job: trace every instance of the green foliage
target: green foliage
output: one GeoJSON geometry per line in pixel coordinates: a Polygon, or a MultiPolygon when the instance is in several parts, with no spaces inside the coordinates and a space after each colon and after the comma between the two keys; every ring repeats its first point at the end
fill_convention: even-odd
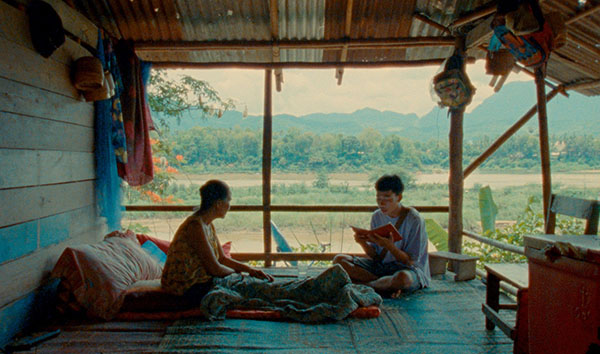
{"type": "Polygon", "coordinates": [[[481,221],[482,228],[484,233],[488,232],[490,233],[495,231],[496,216],[498,212],[498,208],[493,199],[492,194],[491,188],[488,186],[479,188],[479,206],[481,221]]]}
{"type": "Polygon", "coordinates": [[[313,182],[313,186],[316,188],[324,189],[329,187],[329,178],[327,174],[323,171],[319,171],[319,172],[315,181],[313,182]]]}
{"type": "Polygon", "coordinates": [[[202,118],[216,117],[220,118],[224,112],[235,107],[235,105],[231,99],[225,100],[221,99],[218,93],[208,82],[196,79],[185,74],[177,79],[169,78],[165,70],[152,70],[149,83],[148,92],[148,103],[152,112],[156,113],[153,117],[160,130],[168,130],[169,123],[167,120],[173,119],[180,120],[184,113],[188,113],[197,110],[202,118]]]}
{"type": "Polygon", "coordinates": [[[432,219],[426,218],[425,220],[426,230],[428,238],[436,247],[438,251],[448,251],[448,234],[436,221],[432,219]]]}
{"type": "Polygon", "coordinates": [[[126,229],[131,230],[136,233],[142,234],[146,234],[150,233],[151,229],[150,228],[139,223],[131,222],[123,229],[128,230],[126,229]]]}
{"type": "MultiPolygon", "coordinates": [[[[519,246],[523,246],[524,236],[544,233],[544,218],[540,204],[540,198],[537,196],[530,196],[527,202],[526,208],[522,214],[518,216],[516,223],[502,229],[497,229],[493,232],[487,231],[482,235],[492,239],[513,245],[519,246]]],[[[486,244],[471,242],[467,241],[465,247],[465,253],[471,255],[480,256],[482,263],[514,262],[526,262],[525,256],[502,250],[486,244]]],[[[583,227],[581,222],[574,218],[564,217],[557,217],[557,234],[583,234],[583,227]]]]}

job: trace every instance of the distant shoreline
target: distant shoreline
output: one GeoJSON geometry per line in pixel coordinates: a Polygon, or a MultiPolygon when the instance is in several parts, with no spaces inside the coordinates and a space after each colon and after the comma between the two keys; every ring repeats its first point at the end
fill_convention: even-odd
{"type": "MultiPolygon", "coordinates": [[[[472,188],[476,185],[489,185],[493,188],[501,188],[513,186],[520,186],[532,184],[541,186],[541,175],[537,173],[507,173],[475,172],[465,179],[465,188],[472,188]]],[[[195,184],[200,185],[209,179],[216,178],[225,180],[233,187],[244,187],[259,186],[263,183],[260,173],[186,174],[182,173],[175,176],[174,183],[181,185],[195,184]]],[[[588,170],[568,173],[560,172],[552,173],[552,182],[555,184],[559,183],[563,185],[591,188],[600,188],[600,170],[588,170]]],[[[351,187],[371,187],[373,182],[369,182],[369,173],[332,173],[328,175],[330,185],[347,185],[351,187]]],[[[272,173],[272,184],[312,184],[316,179],[316,173],[272,173]]],[[[416,184],[446,184],[448,180],[448,172],[437,172],[433,173],[415,173],[416,184]]]]}

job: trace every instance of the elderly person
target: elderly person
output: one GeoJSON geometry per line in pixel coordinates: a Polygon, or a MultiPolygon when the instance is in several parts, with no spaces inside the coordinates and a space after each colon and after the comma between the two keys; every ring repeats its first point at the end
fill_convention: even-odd
{"type": "Polygon", "coordinates": [[[161,284],[162,288],[170,293],[183,296],[189,305],[198,305],[211,288],[215,277],[222,278],[234,273],[246,272],[253,277],[274,281],[271,276],[258,269],[249,266],[225,256],[212,223],[215,219],[225,217],[230,207],[231,191],[225,182],[218,180],[208,180],[200,189],[201,203],[200,208],[185,220],[179,227],[169,248],[167,260],[162,273],[161,284]]]}

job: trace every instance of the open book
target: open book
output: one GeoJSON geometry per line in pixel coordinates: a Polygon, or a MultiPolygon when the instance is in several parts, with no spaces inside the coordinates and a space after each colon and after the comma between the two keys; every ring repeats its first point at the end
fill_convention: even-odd
{"type": "Polygon", "coordinates": [[[359,228],[354,226],[350,226],[357,235],[364,236],[375,235],[384,236],[388,236],[391,232],[394,242],[401,241],[402,237],[398,231],[392,223],[388,223],[375,229],[370,230],[359,228]]]}

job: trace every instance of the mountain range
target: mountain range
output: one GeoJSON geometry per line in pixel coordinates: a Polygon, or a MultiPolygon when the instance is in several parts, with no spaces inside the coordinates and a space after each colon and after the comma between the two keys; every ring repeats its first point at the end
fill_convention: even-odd
{"type": "MultiPolygon", "coordinates": [[[[366,128],[372,128],[383,134],[395,134],[415,140],[446,139],[449,128],[448,109],[435,106],[430,112],[421,117],[413,113],[400,113],[369,108],[364,108],[351,113],[316,113],[300,116],[282,114],[273,116],[273,131],[284,131],[294,127],[319,134],[328,133],[340,133],[346,135],[357,135],[366,128]]],[[[497,93],[488,98],[464,117],[464,135],[466,140],[472,140],[486,135],[493,138],[501,134],[525,114],[536,103],[536,90],[533,82],[514,82],[507,84],[497,93]]],[[[587,97],[571,91],[569,98],[559,94],[547,106],[550,134],[584,135],[582,134],[600,135],[600,97],[587,97]]],[[[219,119],[203,119],[193,113],[184,116],[178,124],[174,122],[170,128],[174,131],[187,130],[194,126],[205,126],[219,128],[232,128],[237,126],[254,130],[263,128],[262,116],[248,116],[244,118],[242,113],[237,111],[228,111],[219,119]]],[[[534,116],[520,132],[537,133],[537,116],[534,116]]]]}

